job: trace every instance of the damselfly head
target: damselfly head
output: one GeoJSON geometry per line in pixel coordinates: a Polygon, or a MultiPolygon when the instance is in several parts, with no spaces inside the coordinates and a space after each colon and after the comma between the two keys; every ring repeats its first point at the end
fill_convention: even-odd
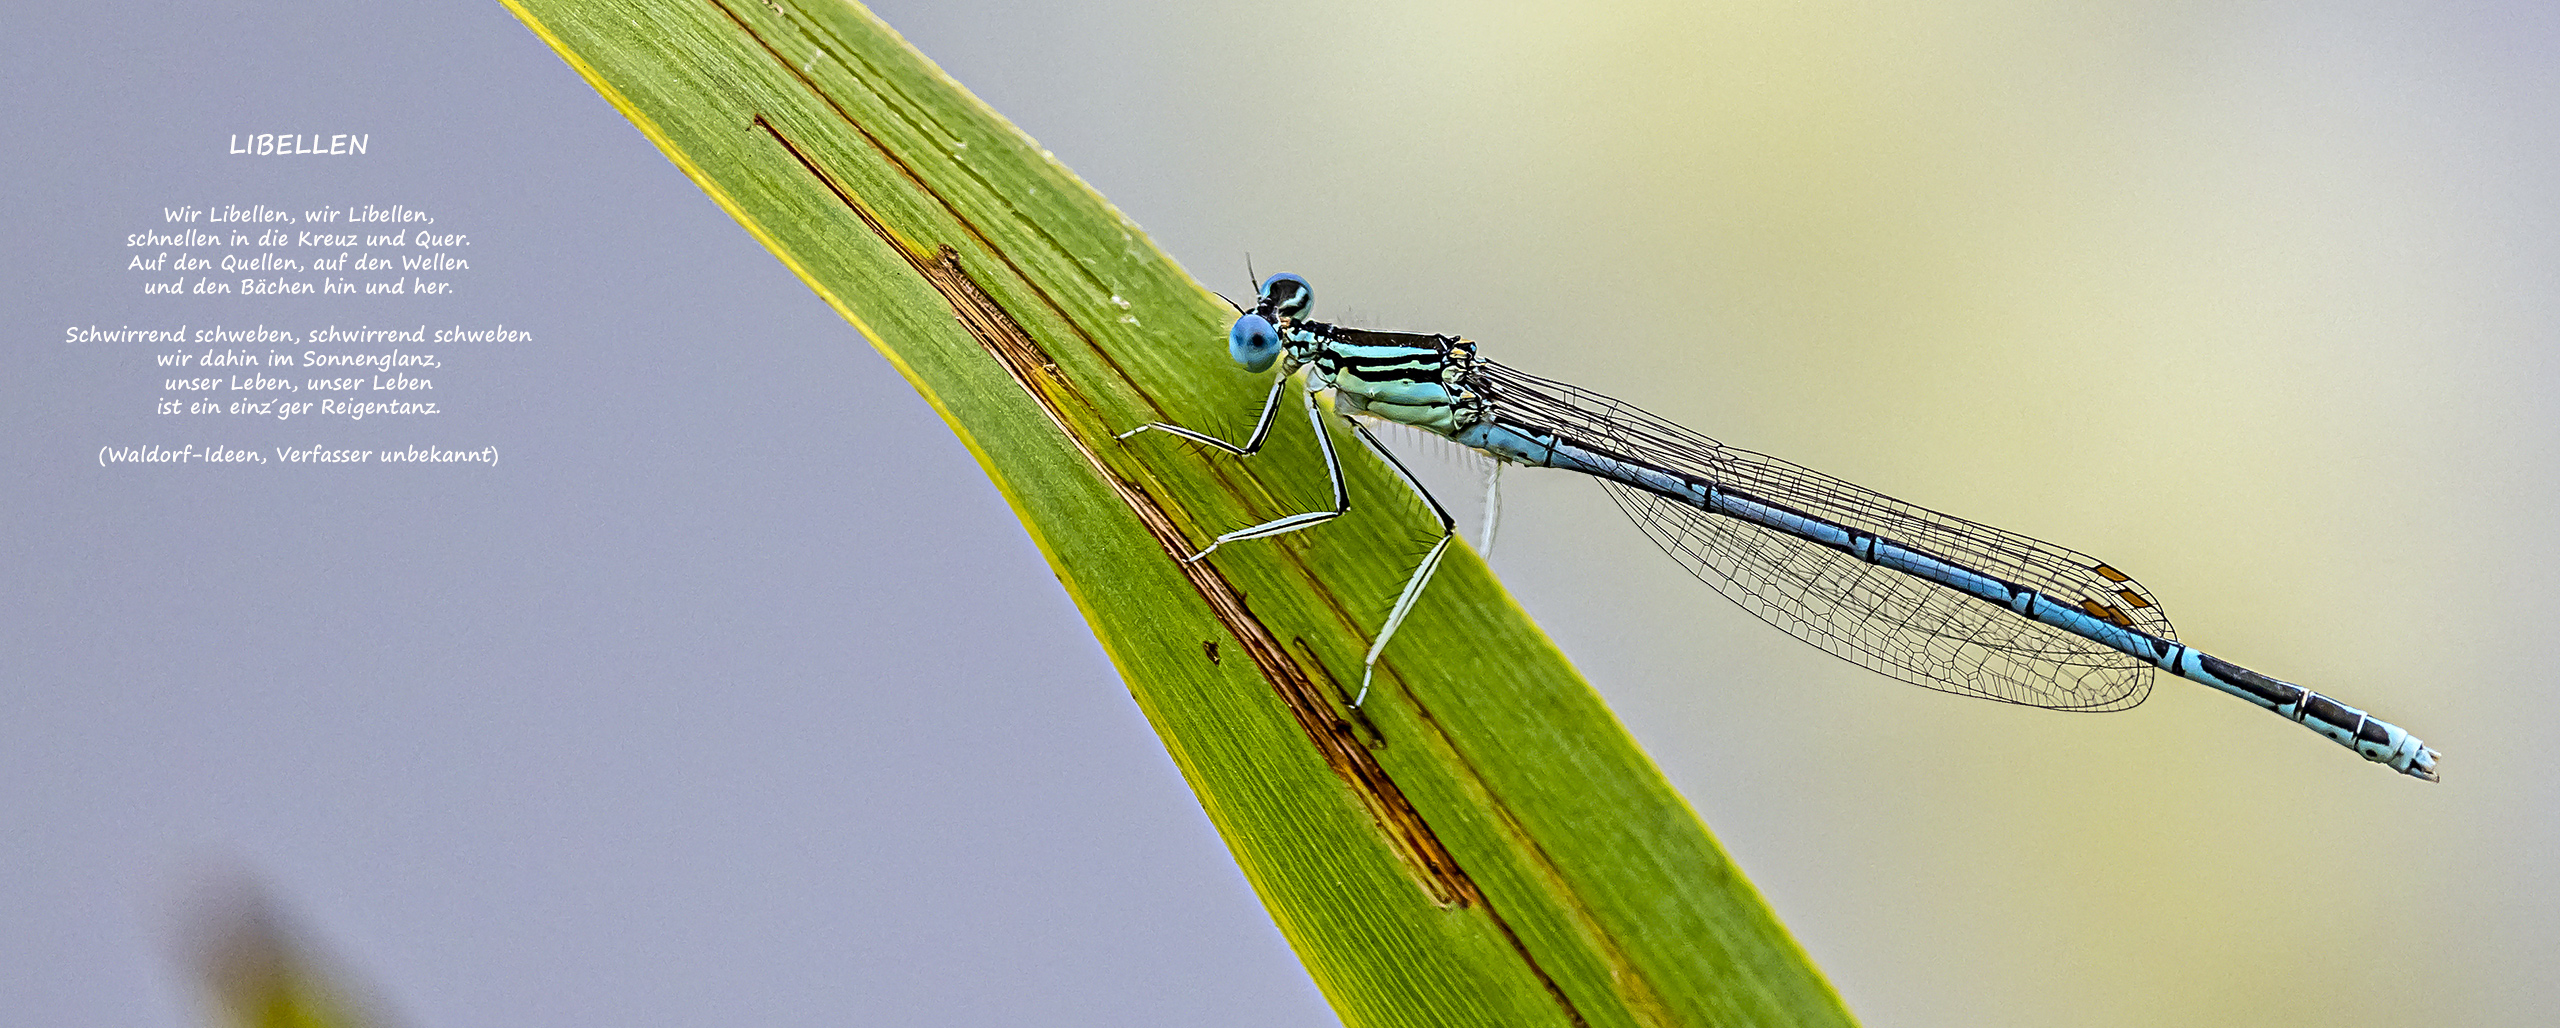
{"type": "Polygon", "coordinates": [[[1278,273],[1263,282],[1260,287],[1256,313],[1269,320],[1293,320],[1304,318],[1312,309],[1312,288],[1304,278],[1292,273],[1278,273]]]}
{"type": "Polygon", "coordinates": [[[1275,326],[1260,313],[1247,313],[1235,321],[1230,332],[1230,352],[1232,359],[1249,371],[1260,372],[1272,366],[1282,348],[1280,338],[1275,326]]]}

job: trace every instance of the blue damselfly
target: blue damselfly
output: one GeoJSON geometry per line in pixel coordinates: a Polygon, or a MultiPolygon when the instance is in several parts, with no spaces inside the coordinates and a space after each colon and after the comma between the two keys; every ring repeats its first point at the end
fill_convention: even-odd
{"type": "Polygon", "coordinates": [[[1412,572],[1366,654],[1357,706],[1366,699],[1378,660],[1456,537],[1454,518],[1356,417],[1369,416],[1431,432],[1508,463],[1567,469],[1596,477],[1648,536],[1695,575],[1760,618],[1805,641],[1877,672],[1940,691],[2055,709],[2100,711],[2128,709],[2145,699],[2156,668],[2250,701],[2405,774],[2435,782],[2437,753],[2400,728],[2316,692],[2251,671],[2180,643],[2156,600],[2130,576],[2079,552],[1911,504],[1773,457],[1725,445],[1601,394],[1523,373],[1478,355],[1474,342],[1456,336],[1357,329],[1311,321],[1312,289],[1302,277],[1286,273],[1270,277],[1230,329],[1229,355],[1250,372],[1280,367],[1254,429],[1242,445],[1177,425],[1151,422],[1119,437],[1155,429],[1238,455],[1252,455],[1267,442],[1287,383],[1303,372],[1302,398],[1332,484],[1333,505],[1220,534],[1193,561],[1228,543],[1304,530],[1348,511],[1348,491],[1315,394],[1326,390],[1356,437],[1390,466],[1439,520],[1440,536],[1412,572]]]}

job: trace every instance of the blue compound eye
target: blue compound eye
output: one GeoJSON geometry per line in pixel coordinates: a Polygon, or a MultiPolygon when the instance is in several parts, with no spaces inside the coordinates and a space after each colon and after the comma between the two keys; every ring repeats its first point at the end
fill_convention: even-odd
{"type": "Polygon", "coordinates": [[[1232,358],[1247,370],[1259,372],[1270,368],[1281,350],[1280,340],[1274,325],[1259,314],[1246,314],[1235,321],[1230,332],[1230,353],[1232,358]]]}
{"type": "Polygon", "coordinates": [[[1306,280],[1294,273],[1280,273],[1272,276],[1261,285],[1259,306],[1274,315],[1293,320],[1305,317],[1312,309],[1312,288],[1306,280]]]}

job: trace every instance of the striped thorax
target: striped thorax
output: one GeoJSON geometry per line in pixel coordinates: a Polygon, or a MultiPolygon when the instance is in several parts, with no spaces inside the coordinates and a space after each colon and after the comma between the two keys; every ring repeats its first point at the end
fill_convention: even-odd
{"type": "Polygon", "coordinates": [[[1454,539],[1454,519],[1357,418],[1375,418],[1433,432],[1510,464],[1565,469],[1601,480],[1644,532],[1695,575],[1765,621],[1835,655],[1907,682],[1958,694],[2066,710],[2117,710],[2141,702],[2156,668],[2237,696],[2408,776],[2434,781],[2439,753],[2398,727],[2311,690],[2229,663],[2182,644],[2149,592],[2112,566],[2073,550],[1905,502],[1773,457],[1729,446],[1599,393],[1523,373],[1478,355],[1474,342],[1451,335],[1374,331],[1311,321],[1312,287],[1298,275],[1272,276],[1230,329],[1230,354],[1247,371],[1280,369],[1250,438],[1240,445],[1182,426],[1153,422],[1121,435],[1154,430],[1246,457],[1263,447],[1291,377],[1304,373],[1301,397],[1332,487],[1332,504],[1224,533],[1189,560],[1200,560],[1223,544],[1302,530],[1347,514],[1352,499],[1314,394],[1330,390],[1354,437],[1397,473],[1438,521],[1440,537],[1415,567],[1365,655],[1356,707],[1365,699],[1378,661],[1454,539]]]}
{"type": "Polygon", "coordinates": [[[1483,420],[1486,409],[1481,394],[1471,386],[1477,362],[1474,342],[1454,336],[1362,330],[1309,321],[1286,320],[1279,327],[1294,363],[1305,370],[1309,390],[1333,389],[1337,407],[1346,413],[1363,414],[1449,436],[1483,420]]]}

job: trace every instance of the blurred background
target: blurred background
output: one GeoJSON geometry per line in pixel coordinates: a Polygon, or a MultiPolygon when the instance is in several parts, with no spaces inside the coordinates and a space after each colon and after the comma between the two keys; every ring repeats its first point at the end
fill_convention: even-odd
{"type": "MultiPolygon", "coordinates": [[[[2169,679],[2133,713],[2071,716],[1934,695],[1860,671],[1750,619],[1658,555],[1590,483],[1565,474],[1508,474],[1497,570],[1653,753],[1862,1018],[1873,1025],[2546,1024],[2560,1004],[2560,768],[2538,736],[2560,709],[2544,650],[2559,557],[2560,11],[2528,4],[1635,5],[1370,3],[1029,5],[948,0],[873,9],[1132,217],[1206,284],[1240,296],[1254,267],[1306,274],[1330,320],[1469,335],[1506,363],[1615,394],[1697,429],[1918,502],[2099,554],[2155,590],[2190,643],[2390,717],[2446,751],[2442,786],[2408,781],[2239,702],[2169,679]]],[[[205,1010],[178,952],[198,897],[245,872],[408,1025],[1332,1023],[1039,556],[960,446],[893,372],[497,4],[456,2],[371,9],[273,4],[223,12],[110,4],[5,13],[10,265],[0,296],[16,367],[0,407],[7,597],[0,652],[0,1002],[20,1023],[198,1024],[205,1010]],[[98,469],[94,449],[154,432],[146,347],[63,344],[62,326],[300,319],[505,321],[537,342],[455,352],[440,425],[240,425],[237,441],[499,444],[498,469],[98,469]],[[430,207],[482,240],[462,296],[435,308],[143,299],[120,267],[163,204],[335,202],[430,207]],[[221,153],[229,133],[371,131],[360,161],[250,161],[221,153]]],[[[1477,494],[1468,462],[1416,446],[1446,494],[1477,494]]]]}

